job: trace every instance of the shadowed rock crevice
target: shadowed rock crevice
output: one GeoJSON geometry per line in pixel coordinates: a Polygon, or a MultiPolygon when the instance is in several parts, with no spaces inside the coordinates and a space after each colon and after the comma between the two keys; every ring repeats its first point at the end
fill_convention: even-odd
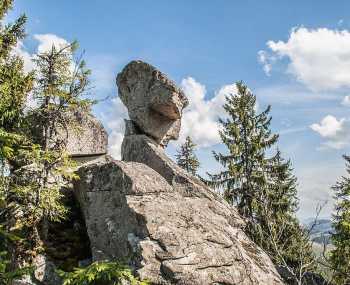
{"type": "Polygon", "coordinates": [[[49,226],[48,238],[44,242],[45,255],[51,260],[52,260],[57,267],[65,271],[71,271],[76,267],[90,263],[92,258],[90,247],[90,243],[84,219],[78,202],[74,197],[73,189],[66,189],[64,192],[64,205],[68,208],[68,213],[67,217],[64,221],[55,223],[50,223],[49,226]]]}

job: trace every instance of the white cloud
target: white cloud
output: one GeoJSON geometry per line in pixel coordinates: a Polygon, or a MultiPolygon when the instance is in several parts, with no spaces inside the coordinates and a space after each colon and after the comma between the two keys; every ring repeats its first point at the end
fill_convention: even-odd
{"type": "Polygon", "coordinates": [[[118,160],[122,159],[121,158],[121,146],[123,141],[124,135],[124,130],[123,132],[121,128],[120,132],[119,130],[112,130],[112,131],[109,135],[108,139],[109,143],[108,150],[110,155],[114,158],[118,160]]]}
{"type": "Polygon", "coordinates": [[[313,131],[317,132],[320,136],[326,140],[322,145],[324,147],[337,149],[341,149],[348,145],[349,145],[350,133],[350,120],[345,118],[338,119],[332,115],[328,115],[322,119],[320,123],[316,123],[311,125],[310,127],[313,131]]]}
{"type": "Polygon", "coordinates": [[[219,117],[225,117],[225,112],[222,105],[225,103],[225,96],[234,93],[238,93],[235,84],[227,85],[223,86],[220,90],[215,93],[213,98],[209,99],[206,99],[206,90],[205,86],[201,84],[191,77],[182,80],[181,85],[182,88],[189,100],[189,106],[184,111],[182,119],[182,125],[179,139],[177,143],[182,143],[185,139],[186,136],[190,136],[199,147],[206,147],[220,142],[219,130],[220,126],[218,122],[219,117]]]}
{"type": "Polygon", "coordinates": [[[258,53],[258,61],[263,65],[263,69],[266,75],[269,76],[271,75],[272,66],[273,60],[274,62],[274,57],[266,52],[267,51],[260,50],[258,53]]]}
{"type": "Polygon", "coordinates": [[[350,107],[350,96],[348,95],[344,97],[341,103],[343,106],[350,107]]]}
{"type": "Polygon", "coordinates": [[[36,53],[42,53],[45,52],[49,51],[52,47],[54,45],[58,48],[66,45],[69,44],[66,40],[56,35],[52,34],[37,34],[32,37],[39,42],[38,43],[36,50],[36,51],[37,52],[33,54],[29,53],[23,43],[24,42],[19,42],[15,48],[13,52],[16,55],[22,58],[24,63],[24,72],[28,72],[32,71],[35,67],[35,63],[33,61],[34,58],[36,53]]]}
{"type": "Polygon", "coordinates": [[[65,46],[69,44],[68,41],[54,34],[37,34],[33,36],[39,43],[37,50],[38,53],[43,53],[51,50],[51,49],[53,45],[57,48],[60,48],[65,46]]]}
{"type": "Polygon", "coordinates": [[[342,130],[345,119],[344,118],[339,120],[339,122],[335,117],[331,115],[327,115],[327,116],[323,118],[320,124],[315,123],[310,126],[312,130],[313,130],[319,133],[322,137],[329,138],[335,137],[338,131],[342,130]]]}
{"type": "Polygon", "coordinates": [[[127,109],[121,101],[119,97],[117,97],[112,100],[112,104],[107,112],[105,113],[106,115],[102,114],[102,118],[106,125],[107,129],[111,130],[110,131],[109,136],[109,153],[116,159],[121,159],[121,145],[123,140],[125,127],[124,124],[124,118],[127,119],[128,117],[127,109]]]}
{"type": "Polygon", "coordinates": [[[264,68],[271,72],[272,65],[277,59],[288,58],[289,62],[287,69],[287,73],[293,75],[296,79],[304,84],[313,91],[333,90],[345,87],[350,87],[350,32],[346,30],[333,30],[325,28],[311,29],[302,27],[294,28],[291,32],[289,38],[286,42],[282,41],[268,41],[266,45],[270,48],[270,53],[259,51],[260,61],[264,66],[264,68]]]}

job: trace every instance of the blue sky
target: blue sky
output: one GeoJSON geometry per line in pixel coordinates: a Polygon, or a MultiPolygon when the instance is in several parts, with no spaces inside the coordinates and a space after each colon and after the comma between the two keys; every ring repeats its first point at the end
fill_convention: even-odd
{"type": "MultiPolygon", "coordinates": [[[[285,157],[291,159],[299,182],[300,209],[299,216],[305,218],[314,215],[316,205],[328,201],[321,216],[330,216],[332,207],[332,194],[329,188],[344,172],[344,163],[340,155],[349,152],[350,134],[350,65],[350,34],[349,1],[289,1],[235,1],[223,0],[211,1],[187,0],[169,1],[159,0],[117,1],[113,0],[89,1],[68,1],[16,0],[14,10],[8,17],[9,21],[24,12],[28,15],[27,37],[18,48],[18,53],[25,58],[28,68],[33,54],[51,44],[77,39],[85,53],[85,58],[92,71],[93,96],[100,98],[117,94],[115,83],[115,75],[132,59],[142,59],[154,65],[167,74],[184,89],[191,103],[184,115],[184,125],[181,139],[189,133],[199,146],[198,155],[202,164],[201,173],[218,171],[219,165],[212,159],[211,150],[225,151],[218,142],[217,131],[217,117],[223,115],[221,107],[225,93],[234,92],[233,82],[243,80],[257,96],[260,111],[268,104],[272,105],[272,128],[281,134],[279,146],[285,157]]],[[[114,98],[96,105],[94,112],[104,123],[110,134],[110,151],[118,157],[123,130],[122,119],[128,115],[118,99],[114,98]]],[[[178,144],[172,143],[167,150],[172,157],[178,144]]]]}

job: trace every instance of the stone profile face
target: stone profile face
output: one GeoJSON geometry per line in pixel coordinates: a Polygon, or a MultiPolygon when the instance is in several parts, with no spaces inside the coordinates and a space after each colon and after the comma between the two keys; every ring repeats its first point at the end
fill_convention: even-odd
{"type": "Polygon", "coordinates": [[[130,118],[143,133],[149,136],[162,146],[166,146],[169,141],[178,138],[181,125],[182,110],[188,105],[188,100],[182,91],[164,74],[151,65],[141,61],[132,61],[118,74],[117,81],[119,96],[121,100],[127,108],[130,118]]]}

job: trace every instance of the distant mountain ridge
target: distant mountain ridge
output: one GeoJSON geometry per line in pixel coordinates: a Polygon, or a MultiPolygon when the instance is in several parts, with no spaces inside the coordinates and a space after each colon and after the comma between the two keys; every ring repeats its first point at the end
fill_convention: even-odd
{"type": "Polygon", "coordinates": [[[309,231],[310,229],[310,237],[312,241],[322,244],[325,242],[327,244],[331,243],[330,238],[331,234],[333,231],[332,221],[329,219],[325,218],[319,219],[315,222],[314,218],[309,218],[304,221],[304,225],[309,231]]]}

